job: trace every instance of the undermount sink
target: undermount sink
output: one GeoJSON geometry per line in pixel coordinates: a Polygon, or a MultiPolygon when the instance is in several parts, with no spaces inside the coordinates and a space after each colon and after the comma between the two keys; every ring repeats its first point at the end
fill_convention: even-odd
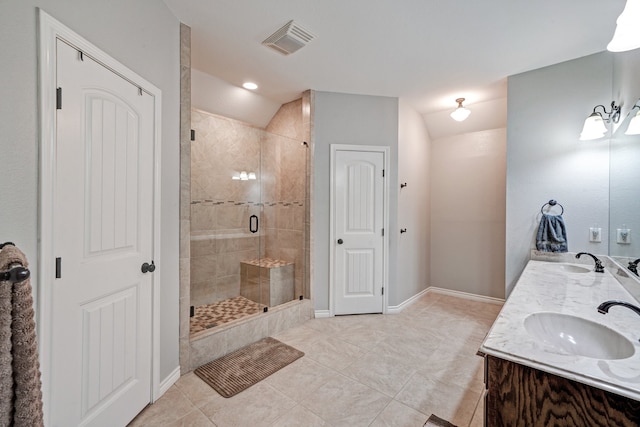
{"type": "Polygon", "coordinates": [[[591,268],[579,265],[566,263],[548,263],[548,268],[560,270],[564,272],[573,273],[587,273],[594,270],[591,268]]]}
{"type": "Polygon", "coordinates": [[[524,321],[524,325],[527,332],[534,337],[547,344],[547,351],[552,348],[554,353],[562,355],[573,355],[605,360],[624,359],[632,356],[635,352],[632,342],[617,332],[603,325],[580,317],[558,313],[548,312],[539,312],[527,316],[524,321]]]}

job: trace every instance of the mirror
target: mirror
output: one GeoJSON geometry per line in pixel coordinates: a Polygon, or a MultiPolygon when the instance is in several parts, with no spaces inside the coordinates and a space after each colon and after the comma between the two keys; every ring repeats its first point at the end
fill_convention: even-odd
{"type": "MultiPolygon", "coordinates": [[[[610,256],[628,258],[632,261],[640,257],[640,135],[625,135],[631,119],[636,115],[640,107],[640,99],[636,103],[637,107],[632,108],[621,123],[610,142],[610,221],[609,252],[610,256]]],[[[628,260],[624,259],[623,265],[627,265],[628,260]]]]}

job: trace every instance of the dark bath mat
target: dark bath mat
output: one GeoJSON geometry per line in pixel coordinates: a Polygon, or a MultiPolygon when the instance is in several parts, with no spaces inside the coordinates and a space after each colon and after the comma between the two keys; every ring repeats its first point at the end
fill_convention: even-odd
{"type": "Polygon", "coordinates": [[[231,397],[257,383],[301,357],[304,353],[271,337],[267,337],[257,342],[197,368],[194,373],[202,379],[224,397],[231,397]]]}

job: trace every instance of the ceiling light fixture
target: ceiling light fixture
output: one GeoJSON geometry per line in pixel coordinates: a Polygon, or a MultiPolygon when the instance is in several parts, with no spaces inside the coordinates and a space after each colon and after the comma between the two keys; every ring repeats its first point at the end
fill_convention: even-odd
{"type": "Polygon", "coordinates": [[[453,119],[459,122],[461,122],[465,120],[470,115],[471,111],[463,106],[462,104],[465,100],[465,98],[457,98],[456,101],[458,104],[458,106],[450,115],[453,119]]]}
{"type": "Polygon", "coordinates": [[[625,7],[616,22],[617,24],[613,38],[607,46],[607,50],[614,52],[621,52],[640,48],[640,0],[627,0],[625,7]]]}
{"type": "Polygon", "coordinates": [[[239,173],[237,173],[233,175],[232,179],[235,180],[247,181],[248,180],[256,180],[257,178],[256,174],[255,172],[251,172],[247,173],[246,171],[242,171],[239,173]]]}
{"type": "Polygon", "coordinates": [[[633,105],[635,106],[631,109],[639,108],[638,112],[635,115],[632,119],[631,119],[626,131],[625,130],[625,135],[636,135],[640,134],[640,106],[638,105],[633,105]]]}
{"type": "Polygon", "coordinates": [[[258,86],[256,83],[250,82],[245,82],[244,84],[243,82],[243,87],[248,90],[255,90],[259,87],[258,86]]]}
{"type": "Polygon", "coordinates": [[[604,105],[597,105],[593,110],[592,114],[586,119],[579,139],[583,141],[603,138],[607,131],[606,123],[618,123],[620,116],[620,106],[616,106],[614,101],[611,102],[611,111],[607,112],[604,105]],[[602,113],[596,111],[600,106],[602,109],[602,113]],[[606,118],[602,116],[606,114],[606,118]]]}

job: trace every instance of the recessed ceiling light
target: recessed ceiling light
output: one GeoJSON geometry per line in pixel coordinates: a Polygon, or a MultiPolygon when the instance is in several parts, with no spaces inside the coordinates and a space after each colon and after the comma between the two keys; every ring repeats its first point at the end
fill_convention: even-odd
{"type": "Polygon", "coordinates": [[[244,84],[243,82],[243,87],[246,89],[250,90],[254,90],[258,88],[258,85],[252,82],[245,82],[244,84]]]}

